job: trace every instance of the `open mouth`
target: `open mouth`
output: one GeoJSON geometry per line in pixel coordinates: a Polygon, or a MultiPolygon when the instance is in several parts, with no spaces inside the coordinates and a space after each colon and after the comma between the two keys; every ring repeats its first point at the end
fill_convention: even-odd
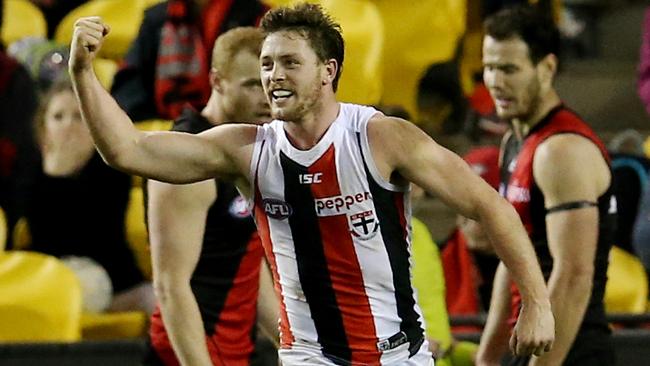
{"type": "Polygon", "coordinates": [[[289,90],[283,89],[276,89],[271,92],[271,99],[274,101],[278,102],[286,100],[293,96],[293,92],[289,90]]]}
{"type": "Polygon", "coordinates": [[[512,105],[514,100],[512,98],[500,97],[495,97],[495,104],[498,106],[502,108],[506,108],[512,105]]]}

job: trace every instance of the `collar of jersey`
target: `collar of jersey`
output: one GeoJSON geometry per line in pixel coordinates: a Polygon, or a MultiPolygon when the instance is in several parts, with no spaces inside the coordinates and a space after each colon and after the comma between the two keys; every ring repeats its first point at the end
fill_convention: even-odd
{"type": "Polygon", "coordinates": [[[343,104],[339,103],[339,112],[337,117],[328,128],[319,141],[312,148],[305,150],[298,149],[289,141],[284,127],[284,123],[281,123],[278,129],[279,131],[279,138],[281,150],[284,152],[287,157],[302,165],[307,167],[311,165],[326,152],[335,139],[335,136],[340,129],[336,127],[344,117],[345,113],[343,104]]]}

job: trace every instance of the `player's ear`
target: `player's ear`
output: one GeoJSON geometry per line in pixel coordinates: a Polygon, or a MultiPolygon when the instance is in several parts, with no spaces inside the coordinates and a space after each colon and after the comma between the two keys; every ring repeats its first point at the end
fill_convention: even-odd
{"type": "Polygon", "coordinates": [[[552,85],[556,72],[557,72],[558,62],[557,56],[553,54],[548,54],[538,62],[537,67],[538,77],[543,87],[548,88],[552,87],[552,85]]]}
{"type": "Polygon", "coordinates": [[[339,69],[339,67],[338,62],[334,59],[330,59],[325,62],[324,74],[322,79],[322,83],[323,85],[332,84],[336,76],[339,69]]]}
{"type": "Polygon", "coordinates": [[[209,75],[209,79],[212,90],[213,89],[220,93],[224,92],[223,91],[222,80],[223,78],[221,74],[217,69],[213,68],[211,68],[209,75]]]}

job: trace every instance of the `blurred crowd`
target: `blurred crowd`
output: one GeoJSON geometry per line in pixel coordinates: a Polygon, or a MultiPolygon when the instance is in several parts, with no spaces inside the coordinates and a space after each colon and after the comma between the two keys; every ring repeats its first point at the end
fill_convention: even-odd
{"type": "MultiPolygon", "coordinates": [[[[157,301],[154,289],[145,206],[147,191],[141,178],[117,171],[104,164],[83,121],[66,69],[74,21],[81,16],[100,15],[112,29],[94,66],[101,82],[141,130],[169,130],[189,106],[200,111],[209,101],[212,89],[210,73],[213,46],[218,36],[236,27],[256,26],[267,9],[295,2],[290,0],[0,0],[0,169],[0,208],[3,215],[0,262],[0,321],[0,341],[108,339],[145,337],[157,301]],[[35,307],[47,306],[42,300],[67,304],[64,296],[78,297],[80,306],[51,307],[58,320],[48,329],[40,317],[31,317],[34,327],[25,327],[26,318],[3,315],[5,299],[13,296],[7,283],[27,284],[27,277],[46,271],[24,296],[35,307]],[[45,268],[56,263],[71,269],[80,284],[76,292],[66,288],[66,271],[45,268]],[[17,257],[27,252],[41,253],[36,257],[17,257]],[[17,270],[19,261],[27,270],[17,270]]],[[[481,51],[484,18],[506,7],[526,0],[431,0],[412,2],[389,0],[319,0],[320,4],[341,24],[347,49],[346,62],[337,94],[339,101],[372,105],[389,115],[411,120],[438,141],[463,141],[450,147],[463,156],[469,167],[499,191],[499,143],[510,126],[497,116],[493,100],[483,82],[481,51]]],[[[418,289],[432,351],[443,365],[472,365],[478,346],[456,338],[481,331],[481,324],[452,324],[454,319],[484,316],[490,307],[493,280],[499,262],[481,227],[473,220],[461,216],[447,218],[448,235],[432,238],[426,216],[413,221],[414,286],[418,289]]],[[[644,314],[648,312],[650,260],[650,166],[646,131],[624,130],[608,139],[614,195],[619,209],[615,243],[610,253],[605,305],[608,313],[644,314]]],[[[531,2],[558,23],[562,36],[562,60],[598,57],[598,18],[607,8],[607,1],[540,0],[531,2]]],[[[650,8],[644,19],[638,74],[638,94],[650,115],[650,8]]],[[[435,198],[418,195],[415,205],[435,207],[435,198]]]]}

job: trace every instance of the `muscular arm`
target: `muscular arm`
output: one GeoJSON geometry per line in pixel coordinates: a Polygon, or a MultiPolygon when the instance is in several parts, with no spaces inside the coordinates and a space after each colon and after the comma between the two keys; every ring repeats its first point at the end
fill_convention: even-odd
{"type": "Polygon", "coordinates": [[[91,62],[108,32],[108,27],[96,16],[77,21],[71,49],[70,72],[76,96],[80,104],[83,118],[90,130],[97,148],[107,163],[116,168],[130,173],[172,183],[185,183],[194,182],[218,176],[230,178],[234,176],[246,176],[257,129],[255,126],[238,124],[220,126],[196,135],[173,132],[141,132],[134,127],[132,122],[106,90],[100,84],[91,66],[91,62]]]}
{"type": "Polygon", "coordinates": [[[511,301],[510,278],[506,267],[502,263],[498,266],[494,279],[491,299],[487,321],[482,334],[478,352],[477,353],[477,365],[484,366],[500,365],[502,357],[507,353],[508,343],[508,339],[510,331],[507,321],[511,313],[511,301]]]}
{"type": "Polygon", "coordinates": [[[189,185],[177,186],[149,180],[149,222],[154,286],[167,332],[176,355],[183,365],[212,365],[207,348],[202,320],[196,299],[190,286],[190,279],[200,256],[208,209],[216,198],[216,188],[213,181],[205,181],[189,185]]]}
{"type": "MultiPolygon", "coordinates": [[[[582,322],[591,294],[598,235],[598,222],[599,218],[597,206],[548,213],[546,223],[549,249],[553,258],[553,268],[548,284],[553,312],[557,323],[557,336],[554,349],[545,355],[531,362],[536,365],[557,365],[563,362],[573,342],[582,322]]],[[[609,186],[611,178],[608,167],[602,155],[595,145],[583,137],[568,134],[552,137],[539,146],[535,155],[533,166],[535,180],[543,193],[546,207],[551,208],[566,203],[580,201],[596,202],[609,186]]]]}
{"type": "Polygon", "coordinates": [[[486,231],[497,254],[508,268],[522,294],[523,309],[511,341],[524,340],[523,344],[510,344],[516,353],[529,354],[533,351],[540,352],[549,345],[553,337],[553,321],[544,280],[530,240],[513,207],[502,198],[485,182],[470,170],[468,165],[456,155],[437,144],[413,124],[398,119],[387,117],[375,117],[369,124],[368,131],[373,155],[382,175],[388,179],[400,176],[420,186],[443,201],[462,215],[478,221],[486,231]],[[539,335],[543,340],[541,349],[539,335]],[[536,343],[537,347],[527,348],[536,343]]]}

